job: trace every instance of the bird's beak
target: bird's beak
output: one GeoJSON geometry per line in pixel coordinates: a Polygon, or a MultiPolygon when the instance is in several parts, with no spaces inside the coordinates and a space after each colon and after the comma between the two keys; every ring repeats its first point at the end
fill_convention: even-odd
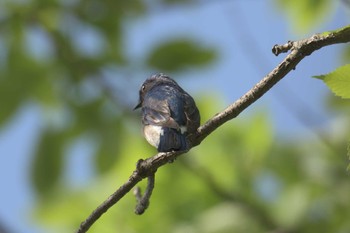
{"type": "Polygon", "coordinates": [[[134,107],[133,111],[134,110],[135,110],[141,107],[142,104],[141,101],[134,107]]]}

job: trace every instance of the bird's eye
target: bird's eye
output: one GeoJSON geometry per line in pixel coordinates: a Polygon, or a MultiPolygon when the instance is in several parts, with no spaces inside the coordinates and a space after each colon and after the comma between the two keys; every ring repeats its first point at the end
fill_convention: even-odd
{"type": "Polygon", "coordinates": [[[145,85],[142,85],[141,90],[144,91],[145,89],[145,85]]]}

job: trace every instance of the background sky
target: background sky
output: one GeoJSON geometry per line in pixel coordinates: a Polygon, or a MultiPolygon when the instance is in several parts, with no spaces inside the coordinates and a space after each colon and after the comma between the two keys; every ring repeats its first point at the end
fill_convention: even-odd
{"type": "MultiPolygon", "coordinates": [[[[130,21],[125,30],[126,43],[125,48],[130,56],[136,59],[141,57],[145,51],[164,39],[176,35],[197,38],[206,45],[216,48],[219,53],[219,59],[213,65],[201,70],[189,70],[180,74],[176,78],[183,88],[196,97],[204,93],[214,93],[221,98],[226,105],[240,97],[265,75],[273,69],[286,55],[275,57],[271,52],[271,46],[310,36],[297,34],[290,30],[290,26],[285,16],[275,8],[274,1],[236,1],[220,1],[220,3],[206,3],[201,6],[185,7],[177,7],[169,9],[159,9],[155,7],[149,16],[130,21]]],[[[282,82],[278,84],[267,94],[239,117],[243,117],[250,112],[259,111],[265,111],[269,113],[278,136],[291,137],[307,134],[312,134],[310,129],[333,130],[333,125],[338,116],[329,116],[325,110],[324,98],[331,93],[320,80],[311,78],[311,76],[327,73],[339,66],[339,53],[343,46],[329,46],[304,59],[282,82]],[[298,113],[307,111],[308,119],[301,120],[298,113]]],[[[15,233],[29,233],[40,232],[40,227],[33,223],[30,216],[31,210],[35,205],[35,196],[31,188],[29,177],[31,158],[41,125],[41,113],[38,107],[31,103],[19,110],[16,116],[0,130],[0,184],[1,188],[0,209],[0,223],[15,233]]],[[[339,3],[327,20],[313,32],[320,32],[335,29],[348,24],[349,10],[339,3]]],[[[78,39],[81,49],[92,53],[101,46],[98,38],[91,32],[82,30],[78,39]]],[[[138,78],[129,83],[130,92],[126,98],[131,110],[137,101],[138,90],[140,83],[151,74],[144,74],[142,70],[135,70],[134,75],[138,78]]],[[[72,154],[78,154],[69,161],[73,164],[80,160],[80,166],[85,167],[81,163],[89,152],[85,143],[73,149],[72,154]]],[[[74,176],[72,181],[75,185],[88,180],[89,172],[84,170],[78,173],[67,172],[74,176]]],[[[32,42],[38,47],[46,45],[34,35],[32,42]]],[[[37,56],[46,56],[40,53],[37,56]]]]}

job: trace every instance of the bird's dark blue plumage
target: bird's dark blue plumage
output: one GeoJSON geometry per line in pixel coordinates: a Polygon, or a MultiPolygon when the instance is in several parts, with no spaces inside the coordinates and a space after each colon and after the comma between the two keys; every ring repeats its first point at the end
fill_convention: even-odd
{"type": "Polygon", "coordinates": [[[174,80],[167,76],[162,74],[158,74],[152,76],[145,81],[141,87],[139,103],[134,109],[142,107],[142,120],[144,135],[146,139],[149,143],[157,148],[159,152],[166,152],[176,150],[187,150],[186,136],[195,132],[199,126],[200,122],[200,115],[193,98],[178,85],[174,80]]]}

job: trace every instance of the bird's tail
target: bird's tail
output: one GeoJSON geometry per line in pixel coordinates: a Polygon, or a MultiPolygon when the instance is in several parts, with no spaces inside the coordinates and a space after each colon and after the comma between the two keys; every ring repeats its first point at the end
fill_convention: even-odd
{"type": "Polygon", "coordinates": [[[185,150],[187,149],[186,136],[179,131],[175,129],[171,128],[165,128],[167,127],[163,128],[163,133],[160,137],[160,141],[158,147],[158,151],[160,152],[179,151],[185,150]]]}

